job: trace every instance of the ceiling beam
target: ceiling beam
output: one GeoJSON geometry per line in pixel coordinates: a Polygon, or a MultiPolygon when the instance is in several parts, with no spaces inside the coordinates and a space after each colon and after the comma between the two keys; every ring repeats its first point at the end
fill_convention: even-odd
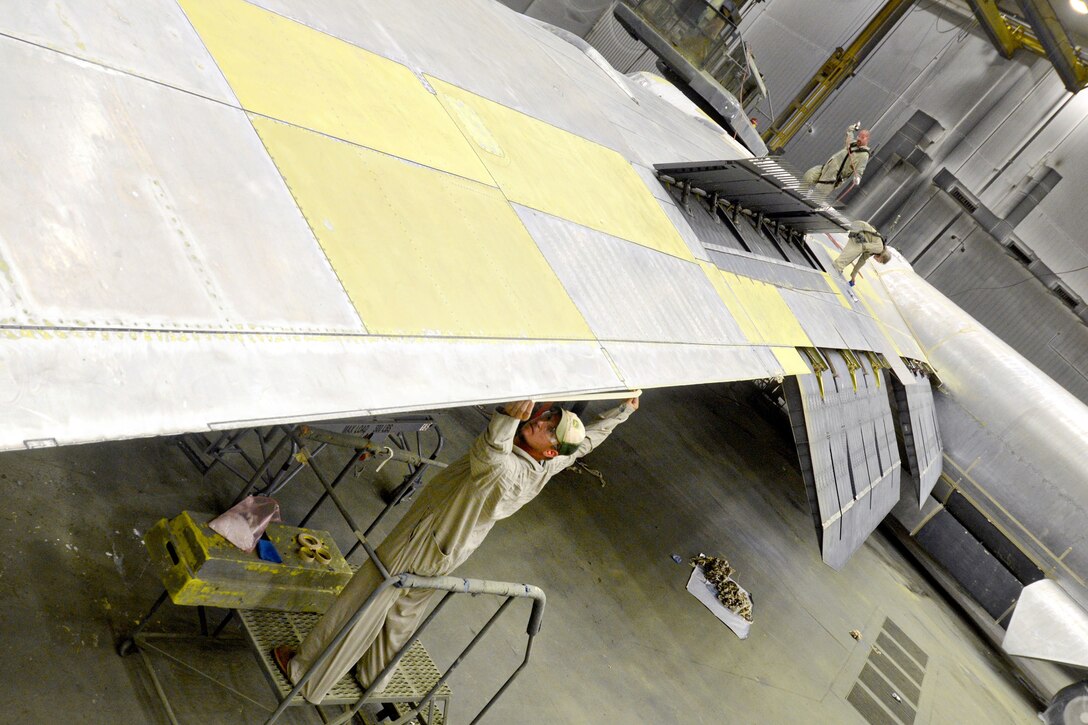
{"type": "Polygon", "coordinates": [[[1068,90],[1074,93],[1088,86],[1088,67],[1072,44],[1065,29],[1061,24],[1053,8],[1048,0],[1017,0],[1018,4],[1032,28],[1036,37],[1068,90]]]}
{"type": "Polygon", "coordinates": [[[996,0],[967,0],[981,27],[1001,56],[1007,59],[1011,59],[1013,54],[1021,45],[1013,34],[1005,18],[997,7],[996,0]]]}
{"type": "Polygon", "coordinates": [[[846,48],[837,47],[813,77],[775,119],[762,137],[771,151],[782,149],[788,142],[811,118],[832,93],[853,74],[868,55],[891,30],[911,6],[913,0],[888,0],[846,48]]]}

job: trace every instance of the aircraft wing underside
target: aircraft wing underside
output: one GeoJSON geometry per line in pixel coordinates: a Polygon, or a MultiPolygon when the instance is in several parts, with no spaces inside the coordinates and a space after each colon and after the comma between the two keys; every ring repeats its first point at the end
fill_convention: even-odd
{"type": "MultiPolygon", "coordinates": [[[[654,165],[741,159],[747,155],[737,143],[638,85],[606,73],[579,49],[498,4],[261,0],[135,0],[106,6],[81,2],[5,7],[0,16],[0,163],[5,170],[0,206],[0,400],[0,450],[435,408],[527,397],[563,399],[564,395],[722,381],[808,376],[810,393],[821,361],[832,361],[826,379],[843,391],[875,390],[887,369],[909,386],[925,356],[875,275],[861,280],[854,300],[828,263],[843,235],[812,233],[783,250],[753,220],[729,220],[657,178],[654,165]]],[[[843,436],[855,423],[836,411],[818,435],[843,436]]],[[[869,423],[893,419],[886,396],[875,395],[869,423]]],[[[918,405],[933,404],[927,380],[918,405]]],[[[859,481],[836,495],[869,490],[859,481]]]]}

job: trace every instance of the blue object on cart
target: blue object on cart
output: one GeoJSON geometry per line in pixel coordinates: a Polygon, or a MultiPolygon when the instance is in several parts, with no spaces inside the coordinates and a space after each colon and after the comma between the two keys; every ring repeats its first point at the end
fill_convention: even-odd
{"type": "Polygon", "coordinates": [[[263,538],[258,541],[257,549],[259,558],[263,560],[275,563],[282,563],[282,558],[279,554],[274,544],[268,539],[263,538]]]}

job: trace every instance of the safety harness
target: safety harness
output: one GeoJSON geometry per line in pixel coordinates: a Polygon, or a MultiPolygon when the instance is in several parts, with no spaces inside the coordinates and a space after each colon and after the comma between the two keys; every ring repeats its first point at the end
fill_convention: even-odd
{"type": "MultiPolygon", "coordinates": [[[[851,142],[843,159],[836,173],[835,181],[826,181],[819,179],[814,183],[817,185],[823,184],[830,185],[834,188],[840,185],[844,177],[843,172],[845,168],[847,161],[851,159],[854,153],[863,153],[869,156],[870,152],[869,147],[860,145],[856,142],[851,142]]],[[[821,168],[821,178],[823,175],[823,169],[821,168]]]]}
{"type": "Polygon", "coordinates": [[[882,246],[881,250],[877,254],[883,253],[887,247],[885,238],[879,232],[862,229],[863,230],[851,231],[848,236],[853,237],[858,237],[860,239],[868,240],[875,236],[877,238],[881,241],[882,246]]]}
{"type": "Polygon", "coordinates": [[[856,142],[851,142],[847,153],[843,158],[837,171],[834,185],[837,186],[844,180],[843,171],[848,160],[850,160],[855,152],[869,155],[870,151],[869,147],[860,145],[856,142]]]}

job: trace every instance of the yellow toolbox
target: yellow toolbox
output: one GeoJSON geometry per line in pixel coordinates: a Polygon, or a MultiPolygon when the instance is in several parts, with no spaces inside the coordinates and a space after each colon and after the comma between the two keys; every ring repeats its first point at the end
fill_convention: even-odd
{"type": "Polygon", "coordinates": [[[265,532],[283,561],[276,563],[260,559],[256,552],[243,552],[207,526],[213,515],[184,511],[172,519],[162,519],[146,532],[144,540],[153,561],[161,567],[164,585],[174,604],[249,609],[269,609],[303,612],[325,612],[353,573],[328,532],[271,523],[265,532]]]}

